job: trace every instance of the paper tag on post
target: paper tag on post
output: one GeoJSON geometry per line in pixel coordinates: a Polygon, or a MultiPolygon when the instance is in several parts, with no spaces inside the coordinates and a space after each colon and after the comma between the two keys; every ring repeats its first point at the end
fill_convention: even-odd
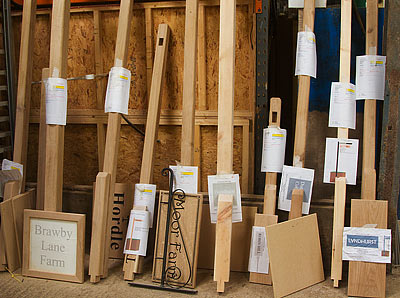
{"type": "Polygon", "coordinates": [[[317,60],[316,45],[316,41],[315,34],[311,31],[305,31],[301,32],[298,32],[297,40],[296,61],[295,74],[296,76],[301,75],[312,76],[310,77],[316,78],[317,70],[317,60]]]}
{"type": "Polygon", "coordinates": [[[46,108],[46,124],[62,125],[66,125],[67,109],[67,80],[62,78],[47,78],[45,85],[46,92],[45,96],[46,108]]]}
{"type": "Polygon", "coordinates": [[[355,129],[356,123],[356,86],[350,83],[332,82],[331,89],[330,103],[329,118],[329,127],[339,127],[346,128],[355,129]]]}
{"type": "Polygon", "coordinates": [[[129,70],[122,67],[112,67],[109,73],[105,103],[105,113],[114,112],[123,114],[128,115],[128,109],[130,89],[131,73],[129,70]]]}
{"type": "Polygon", "coordinates": [[[269,272],[269,259],[265,227],[252,226],[252,231],[251,244],[248,271],[257,273],[268,274],[269,272]]]}
{"type": "Polygon", "coordinates": [[[386,56],[368,55],[362,56],[357,56],[356,61],[356,99],[367,99],[384,100],[385,80],[386,56]]]}
{"type": "Polygon", "coordinates": [[[23,175],[23,165],[9,160],[7,159],[3,159],[2,164],[2,170],[19,170],[19,171],[22,177],[23,175]]]}
{"type": "MultiPolygon", "coordinates": [[[[304,8],[304,0],[288,0],[289,8],[304,8]]],[[[315,8],[326,8],[327,1],[325,0],[315,0],[315,8]]]]}
{"type": "Polygon", "coordinates": [[[360,261],[378,263],[391,263],[391,230],[389,229],[363,228],[345,227],[343,233],[343,243],[342,260],[353,261],[360,261]]]}
{"type": "Polygon", "coordinates": [[[285,155],[286,135],[286,130],[272,127],[264,128],[263,135],[263,147],[261,167],[261,172],[274,172],[281,173],[283,168],[285,155]]]}
{"type": "Polygon", "coordinates": [[[174,173],[173,190],[180,189],[182,189],[185,193],[190,194],[197,194],[198,192],[198,167],[194,166],[170,166],[174,173]]]}
{"type": "Polygon", "coordinates": [[[152,228],[153,226],[154,211],[156,192],[156,185],[150,184],[136,184],[135,187],[134,202],[134,206],[146,206],[147,210],[150,214],[149,222],[149,227],[152,228]]]}
{"type": "Polygon", "coordinates": [[[124,254],[138,255],[142,256],[146,256],[149,228],[149,222],[150,214],[148,211],[140,210],[131,210],[129,222],[126,237],[124,248],[124,254]]]}

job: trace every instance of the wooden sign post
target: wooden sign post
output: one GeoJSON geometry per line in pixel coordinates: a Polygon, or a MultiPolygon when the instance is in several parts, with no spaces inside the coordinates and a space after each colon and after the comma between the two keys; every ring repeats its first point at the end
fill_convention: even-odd
{"type": "MultiPolygon", "coordinates": [[[[236,15],[236,0],[220,0],[220,31],[219,54],[219,81],[218,104],[218,132],[217,155],[217,174],[231,174],[233,171],[233,131],[234,97],[235,55],[236,15]]],[[[218,208],[216,228],[215,260],[214,263],[214,279],[217,283],[217,292],[224,292],[224,283],[229,281],[232,231],[232,213],[233,195],[220,195],[218,199],[218,208]]]]}
{"type": "MultiPolygon", "coordinates": [[[[278,217],[275,213],[276,204],[277,174],[276,172],[267,172],[266,175],[264,195],[264,205],[263,214],[256,214],[254,226],[258,226],[265,227],[274,224],[278,223],[278,217]]],[[[271,98],[270,104],[269,123],[269,127],[280,127],[281,111],[281,98],[271,98]]],[[[250,272],[250,276],[249,280],[250,282],[263,284],[272,285],[271,273],[265,274],[253,272],[250,272]]]]}
{"type": "MultiPolygon", "coordinates": [[[[99,220],[103,226],[98,228],[95,236],[92,232],[91,250],[96,250],[100,246],[104,246],[104,255],[101,251],[100,255],[94,254],[93,259],[89,267],[95,267],[90,270],[92,282],[98,282],[100,277],[104,278],[108,276],[108,260],[110,251],[112,216],[112,209],[115,185],[121,122],[121,117],[119,113],[111,112],[108,115],[108,122],[104,160],[103,171],[98,174],[96,180],[96,192],[94,204],[99,206],[94,206],[94,212],[99,212],[93,214],[93,226],[97,226],[99,220]],[[106,178],[109,174],[110,178],[106,178]],[[102,268],[102,272],[98,272],[102,268]],[[100,220],[99,216],[103,217],[100,220]]],[[[133,1],[127,0],[122,0],[120,6],[114,64],[115,67],[125,67],[127,64],[127,58],[133,5],[133,1]]]]}
{"type": "MultiPolygon", "coordinates": [[[[145,136],[141,170],[140,179],[140,183],[145,184],[150,184],[153,180],[154,154],[158,131],[160,117],[162,93],[162,88],[165,75],[168,50],[170,31],[168,24],[160,24],[158,30],[158,34],[155,53],[155,57],[153,71],[150,93],[145,136]]],[[[140,273],[140,264],[143,258],[141,256],[133,255],[125,255],[124,268],[123,266],[125,280],[134,280],[134,274],[140,273]]]]}
{"type": "MultiPolygon", "coordinates": [[[[346,183],[345,179],[335,178],[335,185],[334,210],[334,223],[333,228],[332,249],[331,276],[334,287],[339,287],[339,282],[342,278],[342,233],[344,226],[345,203],[346,199],[346,183]]],[[[340,60],[339,81],[342,83],[350,83],[351,43],[351,28],[352,6],[352,0],[341,0],[341,24],[340,47],[340,60]]],[[[338,138],[348,138],[348,128],[338,128],[338,138]]]]}

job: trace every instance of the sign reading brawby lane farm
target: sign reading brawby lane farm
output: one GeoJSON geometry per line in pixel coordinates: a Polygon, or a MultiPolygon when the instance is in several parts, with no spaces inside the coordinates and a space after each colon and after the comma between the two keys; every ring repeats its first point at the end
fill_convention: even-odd
{"type": "Polygon", "coordinates": [[[28,276],[83,283],[84,279],[84,245],[85,215],[77,214],[55,212],[32,210],[25,210],[24,215],[24,237],[23,260],[23,275],[28,276]]]}

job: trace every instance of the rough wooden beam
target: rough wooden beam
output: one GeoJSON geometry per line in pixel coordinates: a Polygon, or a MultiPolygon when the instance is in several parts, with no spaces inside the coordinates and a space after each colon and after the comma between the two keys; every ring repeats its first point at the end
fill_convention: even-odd
{"type": "MultiPolygon", "coordinates": [[[[64,125],[46,125],[46,159],[45,182],[44,210],[51,211],[62,211],[62,197],[63,175],[64,143],[64,125]]],[[[50,59],[49,63],[50,77],[55,78],[66,78],[67,72],[67,56],[69,32],[69,20],[70,0],[58,1],[54,2],[52,10],[52,20],[50,42],[50,59]]]]}

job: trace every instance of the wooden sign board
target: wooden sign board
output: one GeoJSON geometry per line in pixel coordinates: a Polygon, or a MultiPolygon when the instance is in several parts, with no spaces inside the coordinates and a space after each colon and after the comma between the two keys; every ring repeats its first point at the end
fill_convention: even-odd
{"type": "MultiPolygon", "coordinates": [[[[386,264],[382,263],[374,263],[350,261],[349,263],[348,296],[359,297],[385,297],[386,279],[386,264]]],[[[388,208],[388,201],[365,200],[353,199],[351,202],[351,227],[361,227],[367,224],[377,224],[377,228],[383,229],[387,228],[388,208]]]]}
{"type": "Polygon", "coordinates": [[[266,227],[268,249],[270,260],[270,267],[272,274],[273,289],[275,298],[282,297],[320,282],[324,280],[324,275],[317,218],[316,214],[301,217],[277,224],[266,227]]]}
{"type": "Polygon", "coordinates": [[[125,183],[116,183],[115,188],[113,200],[113,208],[111,212],[112,220],[111,230],[111,234],[110,251],[109,258],[118,259],[124,259],[123,248],[125,240],[127,228],[128,225],[130,212],[133,205],[134,195],[134,185],[125,183]]]}
{"type": "Polygon", "coordinates": [[[85,238],[85,215],[81,214],[77,214],[34,210],[25,210],[24,215],[24,234],[23,257],[23,267],[22,272],[24,276],[36,277],[41,278],[83,283],[84,281],[84,260],[85,238]]]}
{"type": "MultiPolygon", "coordinates": [[[[233,224],[232,227],[232,237],[231,260],[230,270],[240,272],[248,272],[248,266],[251,238],[251,233],[257,211],[257,207],[247,206],[242,206],[242,222],[233,224]]],[[[216,230],[216,225],[211,223],[209,208],[209,204],[204,204],[203,209],[201,225],[200,243],[198,267],[205,269],[214,269],[214,259],[216,230]]]]}
{"type": "MultiPolygon", "coordinates": [[[[199,240],[202,210],[203,195],[186,194],[185,199],[181,200],[175,194],[174,201],[175,210],[172,208],[171,216],[169,242],[167,256],[167,263],[166,282],[171,285],[188,287],[193,288],[196,286],[197,260],[199,248],[199,240]]],[[[152,277],[154,282],[160,282],[162,271],[162,259],[164,251],[164,242],[169,193],[165,191],[160,191],[159,202],[157,228],[154,255],[153,270],[152,277]]]]}

